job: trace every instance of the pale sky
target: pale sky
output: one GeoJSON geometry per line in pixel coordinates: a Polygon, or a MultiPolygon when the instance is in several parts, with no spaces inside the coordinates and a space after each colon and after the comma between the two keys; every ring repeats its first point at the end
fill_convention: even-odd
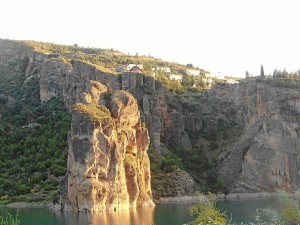
{"type": "Polygon", "coordinates": [[[260,66],[264,65],[265,74],[272,73],[275,68],[293,71],[300,69],[300,62],[298,54],[300,50],[299,11],[300,0],[294,0],[83,0],[0,0],[0,38],[23,40],[32,40],[72,45],[76,43],[80,46],[88,47],[109,48],[132,54],[149,55],[166,60],[185,64],[189,63],[212,72],[220,72],[226,75],[244,76],[247,69],[255,75],[260,73],[260,66]]]}

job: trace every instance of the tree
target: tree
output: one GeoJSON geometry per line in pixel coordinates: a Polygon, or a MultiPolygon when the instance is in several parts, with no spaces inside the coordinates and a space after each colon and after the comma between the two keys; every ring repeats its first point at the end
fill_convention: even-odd
{"type": "Polygon", "coordinates": [[[200,195],[199,198],[199,202],[192,206],[189,210],[191,215],[193,215],[197,217],[192,221],[187,224],[190,225],[202,225],[211,224],[224,225],[228,224],[228,219],[225,213],[221,212],[216,206],[216,197],[211,193],[207,193],[209,194],[205,197],[204,195],[204,197],[200,195]]]}
{"type": "Polygon", "coordinates": [[[245,77],[248,78],[250,77],[249,71],[247,70],[246,69],[245,77]]]}
{"type": "Polygon", "coordinates": [[[261,77],[265,77],[263,65],[261,65],[261,74],[260,72],[261,77]]]}
{"type": "Polygon", "coordinates": [[[190,63],[185,66],[188,68],[193,68],[193,64],[190,63]]]}
{"type": "Polygon", "coordinates": [[[278,70],[276,68],[273,72],[273,78],[276,78],[278,74],[278,70]]]}

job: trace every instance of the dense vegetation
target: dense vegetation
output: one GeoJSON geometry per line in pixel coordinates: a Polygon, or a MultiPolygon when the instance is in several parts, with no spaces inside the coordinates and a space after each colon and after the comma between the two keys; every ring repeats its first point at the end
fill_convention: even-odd
{"type": "Polygon", "coordinates": [[[33,78],[25,82],[25,71],[26,61],[20,62],[11,62],[13,68],[16,64],[23,65],[18,72],[12,73],[7,71],[14,71],[7,67],[0,71],[0,95],[1,99],[0,104],[0,113],[1,117],[0,132],[0,203],[7,203],[14,200],[23,200],[35,201],[48,199],[52,200],[58,197],[58,185],[61,177],[65,175],[66,171],[66,157],[67,135],[70,125],[70,116],[64,106],[62,99],[58,97],[51,100],[45,103],[41,103],[39,99],[39,84],[37,79],[33,78]]]}
{"type": "Polygon", "coordinates": [[[275,87],[292,88],[299,88],[300,86],[300,70],[299,70],[295,72],[289,72],[286,70],[279,70],[275,69],[272,75],[270,73],[269,76],[262,75],[259,77],[254,77],[250,76],[248,71],[246,71],[246,77],[247,79],[243,82],[251,82],[251,80],[257,82],[263,82],[271,85],[275,87]]]}

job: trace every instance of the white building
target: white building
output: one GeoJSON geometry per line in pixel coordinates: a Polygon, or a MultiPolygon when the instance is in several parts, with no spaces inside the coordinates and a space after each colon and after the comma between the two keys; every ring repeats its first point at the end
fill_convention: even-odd
{"type": "Polygon", "coordinates": [[[215,78],[219,79],[224,80],[224,75],[219,72],[217,73],[206,73],[205,76],[207,78],[211,77],[209,78],[215,78]]]}
{"type": "Polygon", "coordinates": [[[187,72],[188,76],[189,75],[197,76],[200,75],[200,70],[198,70],[188,69],[187,72]]]}
{"type": "Polygon", "coordinates": [[[170,74],[169,77],[170,80],[176,80],[181,81],[183,77],[182,75],[172,74],[170,74]]]}
{"type": "Polygon", "coordinates": [[[232,79],[227,79],[226,82],[228,84],[237,84],[240,82],[238,80],[232,79]]]}
{"type": "Polygon", "coordinates": [[[170,73],[171,71],[172,70],[168,67],[156,67],[157,72],[158,70],[161,71],[165,72],[166,73],[170,73]]]}

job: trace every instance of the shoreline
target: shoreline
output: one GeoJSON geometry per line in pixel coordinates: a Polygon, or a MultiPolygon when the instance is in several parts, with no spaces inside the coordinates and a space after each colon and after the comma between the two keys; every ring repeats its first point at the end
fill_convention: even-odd
{"type": "MultiPolygon", "coordinates": [[[[249,200],[256,200],[264,198],[273,198],[278,197],[279,194],[276,192],[261,192],[257,193],[231,193],[226,195],[224,194],[216,194],[217,201],[228,201],[249,200]]],[[[0,205],[0,207],[21,208],[25,208],[29,207],[34,208],[45,208],[56,211],[60,211],[60,207],[59,204],[54,204],[50,202],[15,202],[7,204],[3,205],[0,205]]],[[[192,195],[194,196],[186,196],[166,197],[154,200],[155,205],[166,204],[176,204],[195,203],[199,201],[200,200],[205,198],[205,196],[200,197],[200,198],[196,195],[192,195]]]]}
{"type": "MultiPolygon", "coordinates": [[[[216,195],[217,201],[229,201],[248,200],[255,200],[265,198],[273,198],[278,197],[278,193],[276,192],[260,192],[258,193],[231,193],[226,195],[224,194],[214,194],[216,195]]],[[[199,198],[198,196],[177,196],[175,197],[166,197],[155,200],[156,205],[157,204],[166,204],[185,203],[195,203],[205,197],[203,196],[199,198]]]]}
{"type": "Polygon", "coordinates": [[[26,207],[35,208],[42,208],[55,209],[55,205],[52,203],[48,202],[11,202],[13,203],[4,204],[0,204],[0,207],[17,208],[28,208],[26,207]]]}

